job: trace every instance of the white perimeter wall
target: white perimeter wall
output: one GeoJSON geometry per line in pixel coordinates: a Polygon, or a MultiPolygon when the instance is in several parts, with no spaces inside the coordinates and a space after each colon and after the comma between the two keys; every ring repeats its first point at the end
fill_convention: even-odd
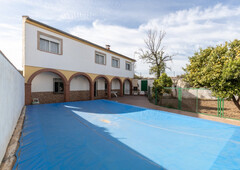
{"type": "Polygon", "coordinates": [[[131,61],[113,54],[107,52],[88,45],[82,43],[77,41],[51,32],[37,27],[30,24],[26,23],[26,33],[25,44],[26,48],[25,57],[25,62],[24,60],[25,65],[32,66],[48,68],[67,70],[73,71],[90,73],[108,75],[133,78],[134,74],[134,68],[132,64],[132,71],[125,70],[125,62],[127,61],[131,62],[131,61]],[[63,55],[58,55],[45,52],[41,51],[37,49],[37,31],[43,32],[50,35],[63,39],[63,55]],[[106,65],[96,64],[95,61],[95,51],[101,52],[106,54],[106,65]],[[112,56],[120,59],[120,68],[115,68],[111,66],[112,60],[112,56]]]}
{"type": "Polygon", "coordinates": [[[6,149],[14,130],[22,109],[24,105],[24,79],[20,73],[14,68],[4,56],[0,53],[0,164],[5,153],[6,149]]]}
{"type": "MultiPolygon", "coordinates": [[[[150,79],[147,80],[147,85],[152,88],[153,86],[153,84],[154,80],[150,79]]],[[[142,80],[140,78],[139,80],[137,80],[138,84],[138,88],[141,92],[141,82],[142,80]]]]}
{"type": "Polygon", "coordinates": [[[142,79],[138,80],[138,88],[140,92],[141,90],[141,80],[142,79]]]}
{"type": "Polygon", "coordinates": [[[153,87],[154,80],[150,79],[149,81],[148,79],[148,86],[153,87]]]}
{"type": "MultiPolygon", "coordinates": [[[[207,99],[216,100],[217,98],[213,96],[211,90],[203,89],[205,90],[198,89],[200,90],[192,89],[182,89],[182,98],[192,99],[196,99],[197,95],[199,99],[207,99]]],[[[173,92],[173,96],[176,97],[177,97],[178,93],[177,95],[176,90],[171,91],[173,92]]]]}

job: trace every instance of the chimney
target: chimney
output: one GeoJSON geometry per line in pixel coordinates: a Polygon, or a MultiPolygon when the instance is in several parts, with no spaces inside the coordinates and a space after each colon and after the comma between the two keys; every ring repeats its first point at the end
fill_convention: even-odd
{"type": "Polygon", "coordinates": [[[110,45],[106,45],[106,49],[109,50],[110,50],[110,45]]]}

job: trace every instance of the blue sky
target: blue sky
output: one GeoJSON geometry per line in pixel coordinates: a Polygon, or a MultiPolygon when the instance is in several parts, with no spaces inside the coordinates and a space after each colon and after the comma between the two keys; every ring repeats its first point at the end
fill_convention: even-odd
{"type": "Polygon", "coordinates": [[[191,56],[201,47],[203,48],[239,38],[240,36],[240,2],[231,0],[226,1],[206,0],[200,0],[196,1],[190,0],[170,0],[166,1],[160,0],[139,1],[135,0],[130,1],[126,0],[120,0],[116,1],[104,0],[100,1],[94,0],[59,0],[47,1],[41,0],[35,1],[29,0],[0,0],[0,49],[18,69],[22,69],[22,15],[27,15],[34,19],[70,33],[103,46],[110,44],[112,50],[136,59],[137,60],[136,69],[136,73],[149,77],[149,65],[139,59],[134,53],[140,48],[144,48],[144,39],[146,31],[151,28],[158,29],[164,29],[167,35],[163,42],[169,54],[175,54],[173,62],[167,63],[173,70],[167,72],[170,76],[177,75],[184,73],[182,69],[188,62],[188,57],[191,56]]]}

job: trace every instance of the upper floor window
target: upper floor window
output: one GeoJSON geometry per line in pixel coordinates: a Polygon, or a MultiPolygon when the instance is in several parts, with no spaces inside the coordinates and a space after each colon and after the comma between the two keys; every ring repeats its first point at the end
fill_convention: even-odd
{"type": "Polygon", "coordinates": [[[130,62],[126,62],[126,70],[129,70],[130,72],[131,68],[131,63],[130,62]]]}
{"type": "Polygon", "coordinates": [[[56,37],[49,35],[46,34],[41,32],[38,32],[38,49],[42,51],[48,52],[56,54],[62,54],[62,40],[56,37]]]}
{"type": "Polygon", "coordinates": [[[106,55],[102,53],[96,52],[95,55],[95,61],[98,65],[99,64],[105,65],[106,63],[106,55]]]}
{"type": "Polygon", "coordinates": [[[59,46],[60,44],[56,42],[54,42],[41,38],[40,39],[40,50],[53,53],[58,54],[59,54],[59,46]]]}
{"type": "Polygon", "coordinates": [[[112,58],[112,67],[119,68],[120,68],[120,59],[113,57],[112,58]]]}

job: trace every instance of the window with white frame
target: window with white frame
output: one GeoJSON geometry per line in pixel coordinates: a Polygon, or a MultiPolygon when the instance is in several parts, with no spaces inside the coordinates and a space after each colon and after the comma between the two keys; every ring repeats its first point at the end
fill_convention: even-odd
{"type": "Polygon", "coordinates": [[[96,52],[95,55],[95,61],[98,65],[99,64],[105,65],[106,63],[106,55],[98,52],[96,52]]]}
{"type": "Polygon", "coordinates": [[[112,58],[112,67],[119,68],[120,68],[120,59],[113,57],[112,58]]]}
{"type": "Polygon", "coordinates": [[[38,36],[39,40],[38,49],[42,51],[48,52],[56,54],[60,54],[62,53],[61,49],[62,45],[62,40],[56,37],[49,35],[48,35],[44,33],[38,32],[38,36]]]}
{"type": "Polygon", "coordinates": [[[131,68],[131,63],[130,62],[126,62],[126,70],[129,70],[130,72],[131,68]]]}

